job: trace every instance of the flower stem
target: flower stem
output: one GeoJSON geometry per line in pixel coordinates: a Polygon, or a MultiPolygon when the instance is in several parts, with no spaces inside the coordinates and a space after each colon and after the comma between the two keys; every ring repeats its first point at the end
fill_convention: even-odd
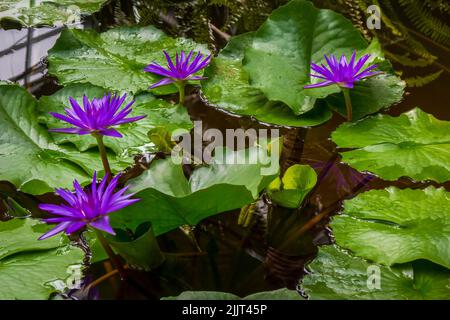
{"type": "Polygon", "coordinates": [[[181,82],[176,83],[177,89],[178,87],[179,95],[179,104],[184,105],[185,97],[185,82],[183,81],[179,81],[181,82]]]}
{"type": "Polygon", "coordinates": [[[105,238],[102,233],[98,230],[93,228],[96,234],[97,239],[99,240],[102,246],[108,255],[110,260],[117,270],[120,276],[121,280],[124,280],[126,277],[125,269],[123,267],[119,259],[115,254],[105,238]]]}
{"type": "Polygon", "coordinates": [[[96,134],[94,135],[97,141],[98,146],[101,158],[105,172],[108,176],[107,180],[108,182],[111,180],[112,176],[111,168],[110,167],[105,146],[103,140],[103,136],[101,135],[96,134]]]}
{"type": "Polygon", "coordinates": [[[349,89],[347,88],[342,88],[342,89],[344,96],[345,100],[347,117],[347,121],[352,121],[352,106],[349,89]]]}

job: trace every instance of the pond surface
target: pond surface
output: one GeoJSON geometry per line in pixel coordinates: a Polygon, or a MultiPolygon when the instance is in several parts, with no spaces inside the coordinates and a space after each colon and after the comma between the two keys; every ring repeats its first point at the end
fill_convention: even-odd
{"type": "MultiPolygon", "coordinates": [[[[262,199],[255,223],[246,229],[237,225],[239,211],[228,212],[206,219],[193,230],[201,251],[179,230],[173,231],[158,238],[161,250],[167,254],[167,260],[157,269],[151,272],[132,271],[129,281],[120,282],[118,277],[112,277],[97,286],[97,294],[101,299],[120,298],[155,299],[189,290],[209,290],[230,292],[242,296],[256,292],[285,287],[295,289],[300,277],[305,274],[304,264],[315,257],[318,245],[332,242],[331,230],[326,227],[329,217],[339,212],[343,201],[371,188],[380,189],[390,185],[395,185],[401,188],[421,188],[431,183],[401,179],[397,182],[386,182],[372,175],[360,173],[341,162],[334,143],[330,139],[330,134],[345,120],[336,113],[326,124],[311,128],[295,129],[281,128],[285,138],[281,164],[282,170],[295,163],[309,164],[317,171],[319,178],[317,186],[302,207],[294,210],[273,206],[271,213],[268,206],[262,199]]],[[[16,81],[27,88],[37,97],[51,94],[59,88],[54,80],[46,75],[46,55],[58,37],[61,28],[38,28],[40,29],[0,30],[0,79],[16,81]]],[[[441,120],[450,120],[450,103],[441,97],[447,96],[450,85],[450,72],[443,72],[439,79],[419,88],[408,88],[403,101],[383,112],[392,115],[398,115],[417,106],[441,120]]],[[[237,128],[260,128],[265,126],[249,118],[234,116],[209,106],[200,97],[198,88],[190,88],[187,99],[188,110],[193,120],[202,120],[205,128],[217,128],[221,130],[237,128]]],[[[111,265],[107,262],[92,265],[87,272],[90,279],[96,279],[111,270],[111,265]]],[[[450,54],[425,42],[430,51],[439,57],[440,64],[450,66],[450,54]]],[[[450,183],[445,183],[446,190],[450,190],[450,183]]],[[[85,293],[78,293],[79,298],[83,298],[85,293]]]]}

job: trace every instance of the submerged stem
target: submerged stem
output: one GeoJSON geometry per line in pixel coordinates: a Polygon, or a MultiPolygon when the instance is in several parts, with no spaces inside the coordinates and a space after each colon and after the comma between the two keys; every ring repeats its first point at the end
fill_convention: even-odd
{"type": "Polygon", "coordinates": [[[102,162],[105,172],[106,175],[107,173],[107,181],[109,182],[111,180],[112,176],[111,168],[110,167],[105,146],[103,140],[103,136],[101,135],[96,134],[94,135],[97,141],[98,146],[102,162]]]}
{"type": "Polygon", "coordinates": [[[115,254],[105,238],[102,233],[98,230],[93,228],[96,234],[97,239],[99,240],[102,246],[108,255],[112,263],[117,270],[121,278],[123,281],[126,277],[125,270],[121,263],[119,259],[115,254]]]}
{"type": "Polygon", "coordinates": [[[342,88],[343,93],[344,95],[346,107],[347,119],[348,121],[352,121],[352,106],[349,89],[347,88],[342,88]]]}

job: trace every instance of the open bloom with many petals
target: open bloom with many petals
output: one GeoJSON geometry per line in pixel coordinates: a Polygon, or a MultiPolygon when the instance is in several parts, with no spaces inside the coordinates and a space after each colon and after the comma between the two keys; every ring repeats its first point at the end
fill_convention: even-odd
{"type": "Polygon", "coordinates": [[[92,185],[89,190],[84,191],[76,179],[73,184],[75,189],[74,193],[64,189],[56,189],[56,193],[66,201],[66,204],[54,205],[56,204],[40,204],[38,208],[49,212],[58,217],[43,219],[46,223],[58,223],[58,225],[40,237],[39,240],[45,239],[64,231],[69,235],[79,230],[87,225],[94,228],[107,232],[111,234],[115,234],[109,222],[109,214],[128,206],[140,200],[141,199],[130,199],[134,194],[125,194],[128,188],[127,186],[114,193],[120,175],[117,175],[108,185],[106,176],[98,186],[96,171],[93,177],[92,185]]]}
{"type": "Polygon", "coordinates": [[[311,88],[323,87],[329,85],[336,84],[341,87],[350,89],[354,87],[354,83],[363,79],[383,73],[371,71],[378,67],[376,65],[372,65],[360,71],[371,55],[367,54],[362,57],[355,62],[356,58],[356,51],[354,51],[348,63],[346,58],[343,54],[338,62],[337,57],[331,54],[329,58],[325,55],[325,59],[328,65],[328,67],[323,64],[320,66],[314,63],[311,63],[311,69],[318,74],[311,74],[312,77],[323,79],[325,81],[305,86],[306,89],[311,88]]]}
{"type": "Polygon", "coordinates": [[[81,108],[77,101],[71,97],[69,99],[73,109],[65,108],[65,115],[53,112],[49,113],[56,118],[75,126],[71,128],[64,128],[52,129],[49,131],[83,135],[88,134],[95,134],[116,137],[123,137],[118,131],[112,127],[126,123],[138,121],[146,116],[127,117],[132,111],[131,107],[134,101],[128,103],[125,107],[121,109],[126,97],[126,93],[122,97],[115,95],[113,96],[109,93],[100,99],[94,98],[90,102],[86,95],[83,98],[83,108],[81,108]]]}
{"type": "Polygon", "coordinates": [[[145,67],[144,71],[156,74],[164,77],[164,78],[150,87],[151,89],[162,86],[182,81],[195,80],[202,80],[207,78],[200,76],[194,76],[194,74],[203,69],[209,64],[212,55],[206,56],[199,52],[198,51],[194,58],[194,52],[193,50],[187,55],[182,50],[180,55],[177,52],[174,64],[168,53],[164,51],[167,62],[167,67],[164,67],[159,64],[154,62],[145,67]]]}

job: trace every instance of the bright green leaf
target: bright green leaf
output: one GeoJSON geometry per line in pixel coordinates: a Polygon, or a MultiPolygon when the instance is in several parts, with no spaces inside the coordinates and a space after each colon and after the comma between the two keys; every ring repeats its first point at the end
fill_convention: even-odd
{"type": "Polygon", "coordinates": [[[278,177],[273,181],[270,184],[267,188],[268,193],[271,199],[276,203],[284,207],[291,208],[297,208],[302,202],[307,195],[314,187],[317,181],[317,175],[313,168],[307,165],[303,165],[295,164],[287,169],[282,178],[278,177]]]}
{"type": "Polygon", "coordinates": [[[0,23],[7,19],[24,26],[37,26],[46,25],[51,26],[57,23],[69,24],[77,21],[72,21],[79,18],[82,15],[91,14],[99,10],[106,0],[38,0],[34,1],[30,0],[3,0],[0,4],[0,23]]]}
{"type": "Polygon", "coordinates": [[[377,115],[352,124],[347,123],[340,126],[332,135],[333,141],[341,148],[355,148],[355,150],[343,152],[343,161],[360,171],[369,171],[387,180],[395,180],[401,177],[406,176],[416,180],[432,180],[443,182],[450,179],[450,122],[439,120],[416,107],[412,110],[397,117],[386,115],[377,115]]]}
{"type": "MultiPolygon", "coordinates": [[[[144,27],[121,27],[112,29],[100,34],[92,30],[82,30],[68,29],[64,30],[55,45],[49,52],[49,73],[56,76],[61,84],[88,83],[110,90],[136,93],[140,91],[146,91],[149,86],[157,82],[161,77],[143,71],[144,67],[154,61],[163,65],[167,64],[162,50],[167,50],[171,56],[182,50],[186,51],[195,50],[206,54],[208,51],[205,46],[197,44],[189,39],[179,38],[175,39],[166,35],[161,31],[152,26],[144,27]]],[[[152,91],[163,94],[177,92],[176,86],[168,86],[152,91]]]]}
{"type": "Polygon", "coordinates": [[[431,186],[423,190],[401,189],[393,187],[382,190],[373,190],[363,193],[352,199],[344,202],[344,214],[334,217],[332,224],[333,231],[337,244],[351,250],[357,255],[382,264],[391,265],[395,263],[402,263],[420,259],[426,259],[450,269],[450,193],[443,188],[437,189],[431,186]]]}
{"type": "Polygon", "coordinates": [[[53,237],[42,241],[38,240],[39,236],[49,230],[49,226],[30,219],[20,219],[16,218],[5,222],[0,222],[0,300],[13,299],[47,299],[53,293],[59,291],[67,286],[66,281],[73,273],[74,268],[80,268],[83,258],[83,253],[81,249],[68,245],[62,235],[53,237]]]}

